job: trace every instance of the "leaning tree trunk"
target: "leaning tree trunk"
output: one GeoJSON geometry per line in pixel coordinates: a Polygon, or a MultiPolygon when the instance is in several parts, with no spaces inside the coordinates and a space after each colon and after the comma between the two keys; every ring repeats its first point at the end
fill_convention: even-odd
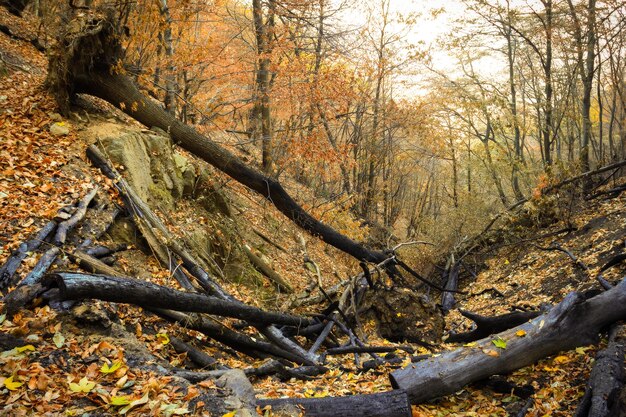
{"type": "MultiPolygon", "coordinates": [[[[371,250],[345,236],[311,216],[288,194],[278,181],[270,178],[244,163],[237,157],[191,127],[179,121],[139,91],[131,79],[115,69],[122,50],[119,42],[120,32],[115,32],[115,16],[109,11],[88,20],[83,16],[77,15],[74,20],[85,29],[77,33],[66,33],[58,43],[59,47],[51,56],[47,84],[56,97],[62,112],[69,112],[69,101],[77,92],[94,95],[114,105],[138,121],[149,127],[156,126],[169,133],[176,144],[206,161],[224,173],[268,199],[280,211],[299,226],[331,245],[363,261],[379,263],[388,257],[382,252],[371,250]]],[[[67,25],[73,28],[77,25],[67,25]]]]}

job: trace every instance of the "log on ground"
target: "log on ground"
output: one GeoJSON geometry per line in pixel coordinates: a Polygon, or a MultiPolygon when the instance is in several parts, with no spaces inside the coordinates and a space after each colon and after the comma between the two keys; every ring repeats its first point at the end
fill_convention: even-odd
{"type": "Polygon", "coordinates": [[[391,383],[394,388],[406,390],[412,403],[418,403],[453,393],[470,383],[498,374],[504,374],[531,364],[544,357],[566,350],[596,342],[601,329],[615,322],[626,318],[626,280],[622,280],[620,284],[607,291],[587,300],[579,293],[571,293],[560,303],[547,313],[519,326],[501,333],[495,337],[482,339],[473,346],[460,348],[420,362],[396,371],[390,375],[391,383]],[[501,339],[507,344],[505,349],[498,348],[491,341],[497,338],[501,339]]]}
{"type": "Polygon", "coordinates": [[[358,416],[363,417],[409,417],[413,414],[406,393],[402,389],[388,392],[364,395],[359,395],[339,397],[309,398],[257,399],[257,406],[263,407],[270,406],[276,411],[289,407],[288,409],[303,409],[305,416],[312,417],[358,416]]]}
{"type": "Polygon", "coordinates": [[[221,316],[237,318],[255,323],[298,325],[307,325],[312,321],[302,317],[276,312],[269,312],[241,303],[223,300],[218,298],[199,294],[179,291],[140,280],[100,275],[62,272],[48,275],[46,279],[47,285],[55,286],[59,288],[62,300],[99,299],[105,301],[132,304],[150,308],[164,308],[181,311],[213,314],[221,316]]]}

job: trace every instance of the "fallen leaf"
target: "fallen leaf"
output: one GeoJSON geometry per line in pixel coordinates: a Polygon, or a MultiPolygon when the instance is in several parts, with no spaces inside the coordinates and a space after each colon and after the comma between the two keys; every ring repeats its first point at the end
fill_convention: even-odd
{"type": "Polygon", "coordinates": [[[124,414],[136,406],[146,404],[149,400],[149,396],[147,392],[144,396],[137,400],[133,401],[124,407],[119,411],[120,414],[124,414]]]}
{"type": "Polygon", "coordinates": [[[13,375],[4,380],[4,385],[7,389],[12,391],[17,389],[18,388],[24,384],[22,382],[14,381],[13,379],[13,375]]]}
{"type": "Polygon", "coordinates": [[[109,402],[110,405],[116,406],[120,406],[127,405],[131,403],[131,400],[126,396],[113,396],[109,402]]]}
{"type": "Polygon", "coordinates": [[[69,387],[72,392],[76,392],[77,393],[81,392],[88,393],[95,387],[95,382],[91,382],[86,378],[88,377],[83,377],[79,382],[78,384],[73,382],[69,384],[69,387]]]}
{"type": "Polygon", "coordinates": [[[170,341],[169,336],[165,333],[157,333],[156,336],[157,339],[160,340],[163,345],[167,345],[170,341]]]}
{"type": "Polygon", "coordinates": [[[35,347],[32,345],[27,345],[20,347],[16,347],[15,349],[17,353],[22,353],[26,351],[35,351],[35,347]]]}
{"type": "Polygon", "coordinates": [[[499,338],[492,340],[492,342],[496,347],[503,349],[507,349],[507,345],[506,341],[500,338],[499,338]]]}
{"type": "Polygon", "coordinates": [[[525,334],[527,334],[525,330],[521,329],[522,330],[518,330],[515,334],[519,337],[523,337],[527,335],[525,334]]]}
{"type": "Polygon", "coordinates": [[[58,333],[55,333],[53,337],[53,341],[56,347],[59,348],[63,347],[63,346],[65,342],[65,338],[62,334],[57,332],[58,333]]]}
{"type": "Polygon", "coordinates": [[[122,365],[122,361],[114,361],[110,367],[108,363],[104,363],[100,369],[101,372],[105,374],[109,374],[114,372],[119,369],[122,365]]]}

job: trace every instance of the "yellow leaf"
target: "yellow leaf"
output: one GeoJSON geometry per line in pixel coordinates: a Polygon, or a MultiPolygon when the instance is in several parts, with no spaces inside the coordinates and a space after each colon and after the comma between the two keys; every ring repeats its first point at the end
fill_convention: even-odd
{"type": "Polygon", "coordinates": [[[223,417],[235,417],[235,416],[237,412],[236,411],[233,411],[226,413],[221,416],[223,417]]]}
{"type": "Polygon", "coordinates": [[[22,382],[14,381],[13,379],[13,375],[4,380],[4,385],[7,389],[12,391],[17,389],[18,388],[24,384],[22,382]]]}
{"type": "Polygon", "coordinates": [[[120,414],[124,414],[136,406],[146,404],[149,400],[149,396],[147,392],[142,398],[133,401],[124,407],[119,411],[120,414]]]}
{"type": "Polygon", "coordinates": [[[69,386],[70,390],[77,393],[81,392],[88,393],[95,387],[95,382],[91,382],[86,378],[88,377],[84,377],[79,381],[78,385],[77,383],[70,383],[69,386]]]}
{"type": "Polygon", "coordinates": [[[558,356],[553,359],[554,363],[561,364],[569,362],[570,360],[571,359],[566,356],[558,356]]]}
{"type": "Polygon", "coordinates": [[[15,348],[17,353],[22,353],[25,351],[35,351],[35,347],[32,345],[26,345],[24,346],[15,348]]]}
{"type": "Polygon", "coordinates": [[[156,336],[156,338],[160,340],[163,345],[167,345],[170,341],[169,336],[165,333],[157,333],[156,336]]]}
{"type": "Polygon", "coordinates": [[[477,345],[477,343],[475,342],[469,342],[471,343],[467,343],[462,346],[466,347],[473,347],[477,345]]]}
{"type": "Polygon", "coordinates": [[[522,330],[518,330],[515,334],[519,337],[523,337],[527,335],[525,334],[527,334],[525,330],[521,329],[522,330]]]}
{"type": "Polygon", "coordinates": [[[116,361],[110,366],[106,363],[103,364],[100,370],[101,372],[105,374],[109,374],[114,372],[120,368],[122,364],[121,361],[116,361]]]}
{"type": "Polygon", "coordinates": [[[118,406],[127,405],[131,403],[130,399],[126,396],[113,396],[110,401],[109,404],[111,405],[118,406]]]}
{"type": "Polygon", "coordinates": [[[586,351],[592,348],[590,347],[579,347],[575,349],[576,353],[581,355],[585,354],[586,351]]]}

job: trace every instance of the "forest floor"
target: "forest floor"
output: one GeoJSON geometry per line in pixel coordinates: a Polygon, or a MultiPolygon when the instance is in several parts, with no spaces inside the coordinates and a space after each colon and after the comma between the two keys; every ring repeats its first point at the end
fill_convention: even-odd
{"type": "MultiPolygon", "coordinates": [[[[168,344],[169,336],[200,335],[167,323],[137,307],[97,302],[87,312],[58,313],[47,305],[25,309],[10,319],[0,316],[0,334],[11,334],[24,344],[3,346],[0,355],[0,415],[117,415],[201,415],[202,404],[194,400],[203,389],[217,390],[211,380],[181,388],[170,377],[133,363],[131,351],[152,355],[157,363],[183,367],[188,361],[168,344]],[[102,331],[115,315],[120,333],[102,331]]],[[[30,44],[0,33],[0,53],[9,73],[0,75],[0,266],[17,247],[55,215],[60,208],[74,203],[97,184],[114,201],[120,201],[109,181],[86,161],[85,148],[100,136],[142,127],[103,105],[100,111],[79,109],[67,120],[56,114],[54,99],[43,90],[47,63],[45,56],[30,44]],[[55,136],[48,129],[55,123],[70,129],[67,135],[55,136]]],[[[514,307],[530,309],[559,302],[568,292],[595,288],[595,274],[608,259],[624,250],[626,231],[626,197],[592,200],[573,212],[561,212],[561,221],[535,232],[540,236],[570,225],[575,231],[541,240],[527,236],[482,250],[485,261],[474,279],[466,279],[460,284],[469,294],[457,297],[458,307],[487,316],[509,312],[514,307]],[[590,268],[585,271],[562,252],[545,249],[556,241],[590,268]]],[[[528,416],[572,416],[581,396],[598,346],[588,346],[547,358],[507,377],[517,385],[531,384],[535,391],[528,416]]],[[[273,377],[252,379],[258,397],[316,397],[379,392],[392,389],[388,379],[391,365],[361,373],[350,355],[330,360],[330,371],[309,381],[279,381],[273,377]]],[[[300,232],[263,200],[222,176],[222,184],[236,194],[237,211],[248,226],[259,228],[286,251],[267,251],[273,267],[301,293],[312,279],[303,268],[300,232]]],[[[414,406],[413,416],[495,416],[514,415],[524,402],[509,393],[500,395],[483,385],[474,385],[431,403],[414,406]]],[[[307,251],[319,265],[327,286],[358,271],[358,265],[346,256],[307,236],[307,251]]],[[[135,247],[121,254],[117,264],[125,273],[172,286],[169,272],[135,247]]],[[[275,293],[267,282],[256,280],[244,286],[229,281],[222,284],[244,302],[272,309],[284,308],[285,298],[275,293]]],[[[10,27],[13,33],[28,39],[36,36],[36,26],[10,15],[0,7],[0,24],[10,27]]],[[[260,365],[240,356],[226,354],[210,343],[205,350],[229,367],[242,368],[260,365]]],[[[447,330],[466,330],[470,323],[455,310],[446,317],[447,330]]],[[[24,277],[38,260],[38,252],[27,258],[17,273],[24,277]]],[[[623,266],[606,271],[605,278],[616,283],[626,271],[623,266]]],[[[459,346],[443,343],[431,351],[415,345],[418,354],[432,354],[459,346]]],[[[374,334],[370,324],[364,325],[371,345],[390,344],[374,334]]],[[[180,206],[178,222],[195,215],[180,206]]],[[[354,225],[344,224],[346,230],[359,234],[354,225]]],[[[300,187],[301,197],[313,199],[300,187]]]]}

